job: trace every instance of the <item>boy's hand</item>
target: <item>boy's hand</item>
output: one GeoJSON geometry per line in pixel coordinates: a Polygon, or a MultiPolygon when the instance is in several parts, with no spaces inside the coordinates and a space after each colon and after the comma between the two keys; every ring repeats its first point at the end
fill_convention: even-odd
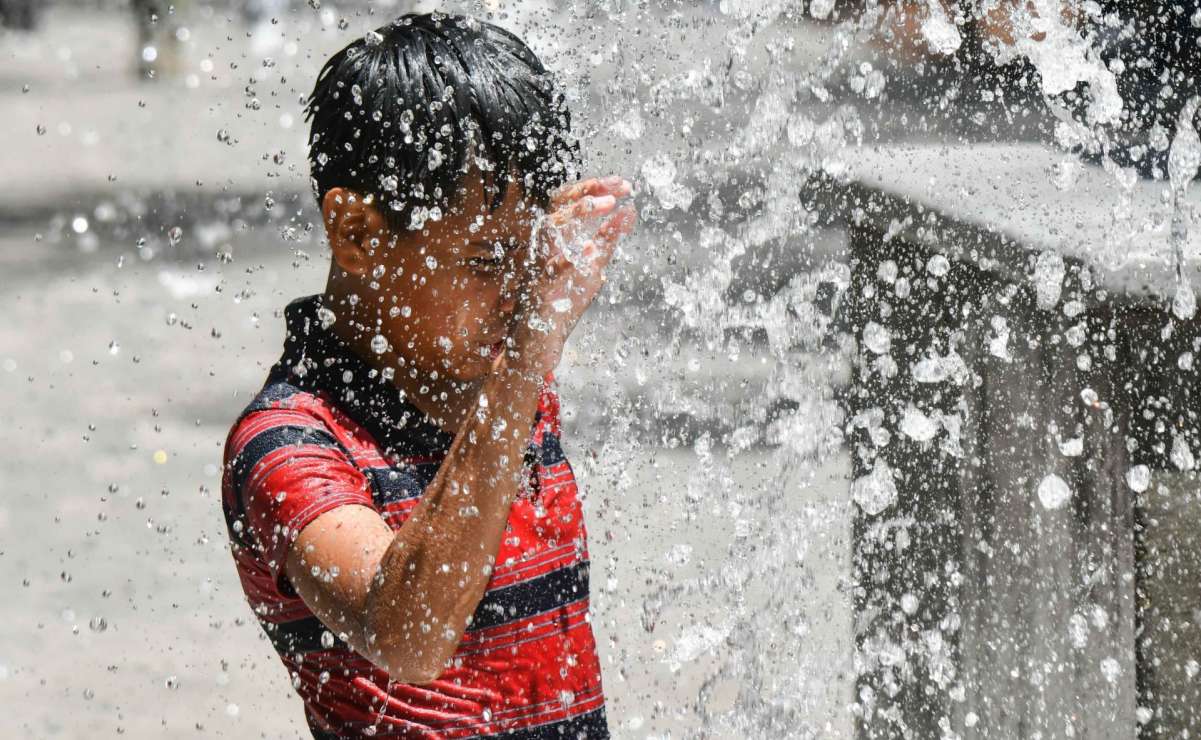
{"type": "Polygon", "coordinates": [[[631,232],[637,213],[631,202],[618,206],[619,199],[633,194],[629,182],[616,175],[604,178],[592,178],[568,184],[552,197],[549,211],[536,227],[531,253],[527,256],[519,306],[510,331],[508,366],[539,378],[543,377],[557,366],[565,343],[579,319],[598,294],[606,279],[604,272],[621,237],[631,232]],[[564,245],[582,244],[579,254],[570,259],[563,251],[564,245]]]}

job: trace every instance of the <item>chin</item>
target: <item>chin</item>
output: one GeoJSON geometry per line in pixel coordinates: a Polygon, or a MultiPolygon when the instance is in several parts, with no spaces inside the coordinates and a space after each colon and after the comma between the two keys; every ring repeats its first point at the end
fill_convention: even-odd
{"type": "Polygon", "coordinates": [[[460,362],[444,370],[445,376],[461,383],[470,382],[480,379],[491,373],[491,361],[485,357],[477,356],[460,362]]]}

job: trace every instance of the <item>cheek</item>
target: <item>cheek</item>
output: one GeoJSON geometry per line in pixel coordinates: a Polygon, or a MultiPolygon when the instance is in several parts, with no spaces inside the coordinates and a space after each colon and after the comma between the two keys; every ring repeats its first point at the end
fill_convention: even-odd
{"type": "Polygon", "coordinates": [[[469,338],[478,334],[483,330],[488,328],[488,318],[489,312],[486,304],[482,306],[482,300],[480,296],[465,296],[460,298],[455,316],[459,337],[469,338]]]}

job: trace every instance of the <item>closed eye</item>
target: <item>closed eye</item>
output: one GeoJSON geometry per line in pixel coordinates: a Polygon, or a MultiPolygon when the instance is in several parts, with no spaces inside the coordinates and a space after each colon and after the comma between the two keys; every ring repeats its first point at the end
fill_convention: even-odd
{"type": "Polygon", "coordinates": [[[508,255],[504,245],[499,242],[495,242],[489,245],[492,253],[490,257],[479,256],[468,259],[467,263],[470,267],[486,272],[493,272],[504,267],[508,257],[508,255]]]}
{"type": "Polygon", "coordinates": [[[504,263],[504,259],[496,257],[490,258],[475,257],[468,260],[467,264],[473,268],[491,272],[500,269],[504,263]]]}

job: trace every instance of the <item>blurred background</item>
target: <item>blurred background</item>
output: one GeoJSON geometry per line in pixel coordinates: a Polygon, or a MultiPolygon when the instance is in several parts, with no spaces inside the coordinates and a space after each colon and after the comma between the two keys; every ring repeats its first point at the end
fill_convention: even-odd
{"type": "Polygon", "coordinates": [[[1195,102],[1201,65],[1201,14],[1192,3],[917,0],[614,0],[442,2],[295,0],[0,0],[0,135],[5,183],[0,192],[0,374],[5,422],[0,432],[0,582],[11,596],[0,604],[0,735],[7,737],[305,737],[300,702],[241,598],[218,503],[222,446],[231,421],[259,388],[283,344],[282,306],[323,286],[329,255],[309,187],[303,103],[325,58],[358,36],[408,11],[467,11],[518,32],[566,83],[590,173],[622,172],[637,187],[642,226],[621,251],[613,279],[570,343],[559,377],[567,452],[582,487],[591,535],[593,607],[615,737],[1176,737],[1201,732],[1201,614],[1193,361],[1198,195],[1195,102]],[[1074,416],[1081,396],[1098,422],[1074,416]]]}

